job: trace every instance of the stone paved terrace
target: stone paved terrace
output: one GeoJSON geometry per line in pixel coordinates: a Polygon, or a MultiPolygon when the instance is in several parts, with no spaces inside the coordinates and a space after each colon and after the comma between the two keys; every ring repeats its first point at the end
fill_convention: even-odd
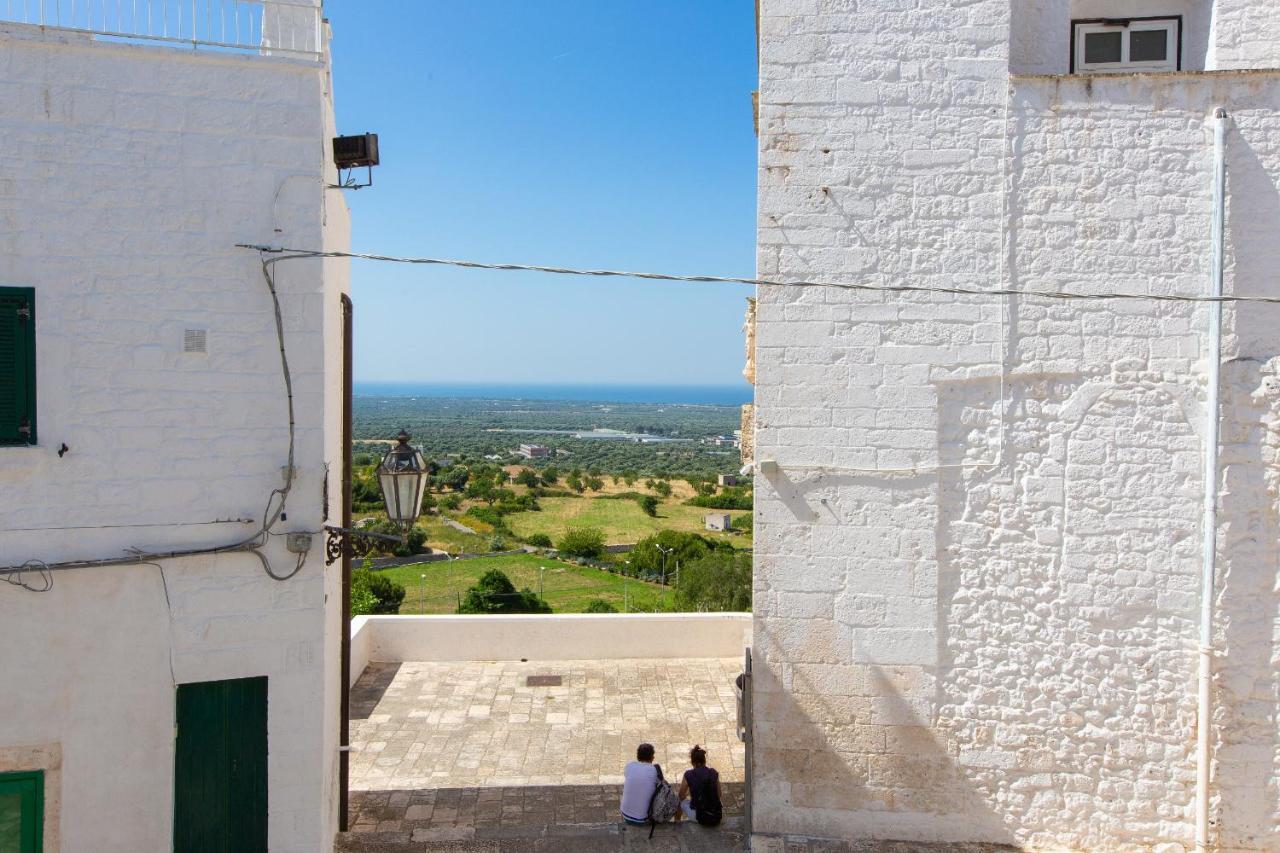
{"type": "Polygon", "coordinates": [[[696,742],[706,747],[725,784],[728,820],[714,832],[697,826],[659,828],[653,849],[740,850],[744,749],[735,736],[736,700],[733,684],[742,661],[727,659],[370,663],[352,691],[351,833],[338,844],[342,851],[494,850],[569,849],[621,849],[633,839],[648,843],[647,832],[623,829],[616,817],[622,769],[641,740],[652,742],[670,779],[687,768],[687,750],[696,742]],[[528,686],[528,676],[560,675],[562,686],[528,686]]]}

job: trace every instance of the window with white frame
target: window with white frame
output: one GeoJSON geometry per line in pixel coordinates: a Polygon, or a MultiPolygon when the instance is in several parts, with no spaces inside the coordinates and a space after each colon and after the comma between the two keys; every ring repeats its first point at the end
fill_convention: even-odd
{"type": "Polygon", "coordinates": [[[1073,21],[1072,70],[1076,73],[1128,73],[1142,71],[1175,71],[1181,68],[1181,17],[1133,19],[1073,21]]]}

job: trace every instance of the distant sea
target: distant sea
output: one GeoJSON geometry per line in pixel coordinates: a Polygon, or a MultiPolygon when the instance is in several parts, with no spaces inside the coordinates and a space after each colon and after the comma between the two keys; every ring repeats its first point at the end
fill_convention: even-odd
{"type": "Polygon", "coordinates": [[[753,388],[747,385],[590,385],[568,384],[478,384],[455,383],[377,382],[355,381],[353,390],[356,396],[473,398],[477,399],[552,400],[626,403],[675,404],[737,406],[752,402],[753,388]]]}

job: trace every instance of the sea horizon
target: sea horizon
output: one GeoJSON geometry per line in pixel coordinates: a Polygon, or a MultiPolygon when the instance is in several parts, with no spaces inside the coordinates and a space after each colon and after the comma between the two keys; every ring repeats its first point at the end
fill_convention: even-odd
{"type": "Polygon", "coordinates": [[[353,394],[360,397],[411,397],[625,403],[726,406],[738,406],[752,402],[754,388],[744,382],[740,385],[704,385],[600,383],[505,383],[354,381],[353,394]]]}

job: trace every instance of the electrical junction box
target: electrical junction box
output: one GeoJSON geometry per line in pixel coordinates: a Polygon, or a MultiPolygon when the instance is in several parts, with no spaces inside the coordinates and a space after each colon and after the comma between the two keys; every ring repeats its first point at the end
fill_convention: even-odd
{"type": "Polygon", "coordinates": [[[299,532],[295,532],[286,534],[286,547],[289,552],[297,554],[302,554],[307,553],[311,550],[313,537],[311,533],[299,532]]]}

